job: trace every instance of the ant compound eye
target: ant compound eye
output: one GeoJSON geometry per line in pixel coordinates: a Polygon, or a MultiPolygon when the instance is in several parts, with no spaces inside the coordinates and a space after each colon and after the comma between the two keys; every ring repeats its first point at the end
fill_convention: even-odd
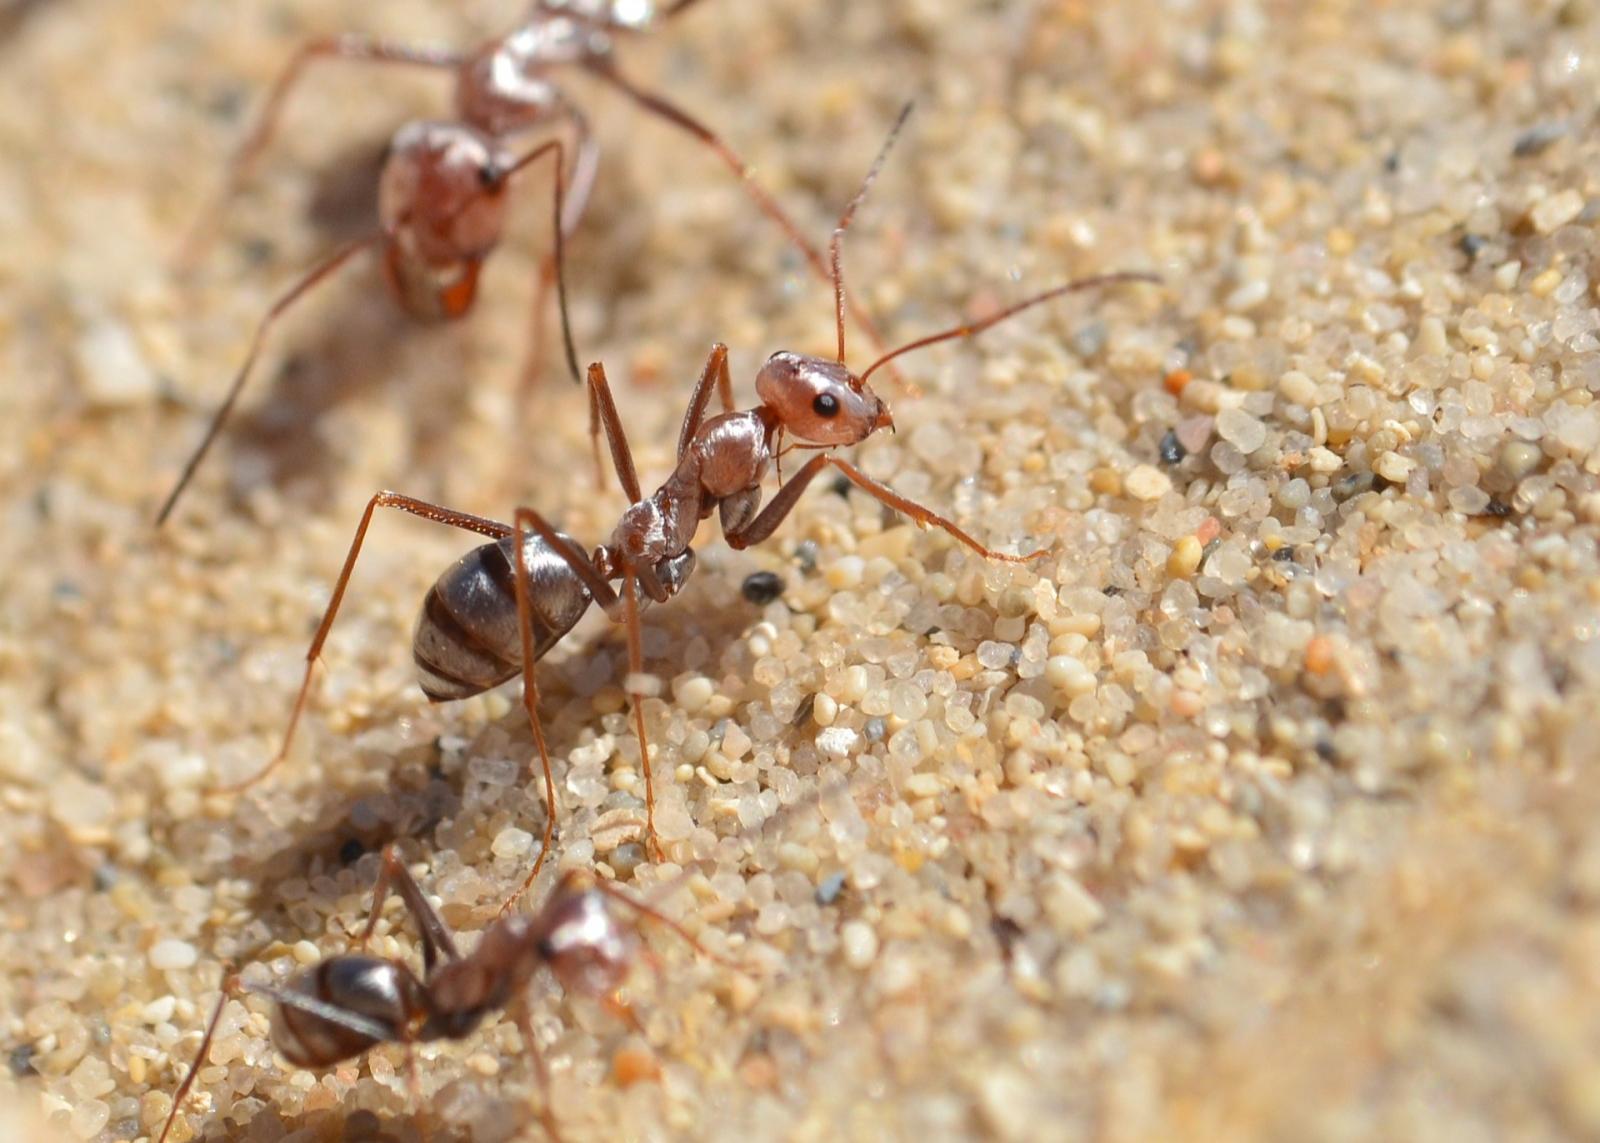
{"type": "Polygon", "coordinates": [[[496,189],[504,179],[504,173],[496,163],[486,162],[478,168],[479,181],[482,187],[488,190],[496,189]]]}
{"type": "Polygon", "coordinates": [[[838,399],[830,393],[821,393],[816,396],[812,404],[812,411],[820,417],[829,418],[836,416],[840,408],[838,399]]]}

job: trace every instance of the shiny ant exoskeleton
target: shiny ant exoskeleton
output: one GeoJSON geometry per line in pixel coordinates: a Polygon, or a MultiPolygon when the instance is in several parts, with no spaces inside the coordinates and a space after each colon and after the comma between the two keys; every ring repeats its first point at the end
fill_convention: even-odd
{"type": "Polygon", "coordinates": [[[565,872],[537,913],[503,915],[486,930],[470,953],[460,954],[450,931],[391,845],[384,849],[372,907],[357,951],[328,957],[298,972],[281,987],[247,984],[230,971],[190,1068],[174,1094],[172,1106],[157,1143],[164,1142],[207,1055],[228,998],[244,993],[262,994],[273,1002],[271,1041],[288,1062],[300,1068],[323,1069],[357,1057],[381,1043],[403,1044],[415,1101],[417,1080],[410,1048],[416,1043],[468,1037],[490,1013],[509,1008],[532,1059],[544,1097],[539,1114],[551,1138],[560,1137],[549,1106],[547,1077],[528,1010],[528,984],[543,967],[569,992],[592,997],[639,1031],[640,1023],[618,993],[637,960],[637,918],[663,923],[705,956],[726,964],[662,911],[585,872],[565,872]],[[365,951],[390,893],[397,893],[419,929],[424,971],[420,977],[403,961],[369,955],[365,951]],[[619,905],[636,915],[633,923],[624,922],[614,910],[619,905]]]}
{"type": "MultiPolygon", "coordinates": [[[[392,138],[378,182],[378,229],[344,246],[308,272],[273,305],[257,327],[241,367],[157,515],[158,525],[166,520],[226,421],[254,366],[268,332],[284,312],[358,253],[380,250],[385,275],[401,307],[424,320],[455,320],[472,308],[483,263],[500,242],[506,219],[508,180],[544,150],[517,159],[511,145],[535,129],[570,126],[574,159],[569,172],[562,163],[556,177],[571,179],[556,214],[557,233],[570,238],[586,210],[598,167],[599,146],[581,109],[563,93],[553,77],[560,68],[578,68],[623,93],[647,111],[679,127],[712,150],[730,168],[764,214],[780,228],[820,280],[829,280],[828,264],[740,158],[719,136],[666,98],[635,86],[616,66],[616,38],[681,14],[697,0],[680,0],[659,6],[651,0],[536,0],[522,25],[471,51],[412,46],[347,34],[305,43],[277,80],[256,123],[230,162],[224,188],[187,237],[179,256],[180,267],[190,265],[216,228],[222,208],[242,186],[272,134],[287,97],[310,63],[321,58],[409,66],[448,71],[455,80],[455,119],[406,123],[392,138]]],[[[523,375],[525,390],[542,360],[545,300],[556,266],[554,252],[541,260],[533,309],[533,333],[523,375]]]]}
{"type": "Polygon", "coordinates": [[[837,225],[830,244],[838,349],[835,360],[790,352],[775,352],[757,372],[757,406],[735,411],[725,345],[715,344],[689,401],[678,439],[676,468],[655,492],[644,496],[602,365],[589,366],[592,435],[603,429],[618,477],[630,502],[608,541],[589,553],[531,508],[518,508],[511,526],[385,490],[369,499],[320,625],[307,652],[307,665],[280,751],[246,786],[265,776],[286,757],[310,691],[314,671],[377,508],[392,508],[491,538],[447,569],[427,593],[417,621],[412,649],[423,691],[435,702],[467,698],[523,673],[524,700],[542,765],[548,811],[542,852],[522,888],[531,884],[548,852],[554,828],[555,790],[532,664],[558,642],[595,602],[626,628],[629,660],[628,689],[644,772],[647,840],[656,857],[662,855],[654,824],[653,776],[639,682],[644,668],[639,615],[651,603],[664,603],[680,591],[695,566],[692,542],[701,522],[716,513],[729,546],[739,550],[767,539],[794,507],[808,484],[828,466],[836,467],[849,482],[922,526],[937,526],[986,559],[1020,563],[1044,554],[1044,549],[1017,556],[995,551],[943,516],[891,490],[832,452],[821,452],[799,467],[762,509],[762,480],[783,455],[792,449],[827,450],[858,443],[893,422],[888,407],[866,382],[890,360],[915,349],[981,332],[1018,313],[1065,294],[1114,283],[1157,281],[1146,273],[1115,273],[1074,281],[1020,301],[980,321],[926,335],[885,354],[858,375],[845,364],[845,296],[840,265],[841,239],[909,112],[907,107],[837,225]],[[714,388],[725,412],[706,416],[714,388]]]}

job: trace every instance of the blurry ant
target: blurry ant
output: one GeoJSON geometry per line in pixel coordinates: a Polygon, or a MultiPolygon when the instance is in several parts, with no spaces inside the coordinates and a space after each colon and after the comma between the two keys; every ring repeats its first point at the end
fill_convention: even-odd
{"type": "Polygon", "coordinates": [[[654,857],[664,855],[654,825],[653,779],[643,708],[640,613],[652,603],[664,603],[679,592],[696,566],[692,542],[700,522],[717,512],[727,544],[741,550],[770,537],[814,478],[831,464],[856,486],[921,526],[937,526],[985,559],[1021,564],[1047,553],[1047,548],[1016,556],[992,550],[951,521],[888,488],[832,452],[821,452],[798,468],[762,510],[761,483],[769,468],[791,449],[829,449],[858,443],[893,422],[887,405],[866,384],[872,374],[891,360],[919,348],[979,333],[1019,313],[1063,295],[1116,283],[1158,281],[1150,274],[1123,272],[1078,280],[1035,295],[979,321],[921,337],[883,355],[859,375],[846,366],[841,240],[912,109],[907,105],[837,224],[830,245],[838,350],[834,360],[789,352],[774,353],[756,374],[757,407],[735,412],[725,345],[716,344],[693,391],[678,439],[676,469],[652,495],[644,497],[602,364],[588,367],[592,436],[605,432],[615,470],[630,502],[608,542],[589,553],[530,508],[517,508],[512,526],[392,492],[379,492],[368,501],[307,658],[306,669],[279,752],[261,772],[232,790],[258,782],[286,758],[308,697],[314,673],[376,509],[391,508],[491,538],[445,571],[427,593],[414,631],[413,652],[422,690],[432,702],[468,698],[522,673],[526,708],[543,770],[548,813],[542,850],[522,889],[534,880],[554,835],[555,794],[550,758],[537,710],[538,692],[532,664],[565,636],[594,602],[626,629],[630,670],[625,682],[636,727],[646,791],[646,833],[654,857]],[[713,387],[726,411],[705,417],[713,387]]]}
{"type": "Polygon", "coordinates": [[[709,959],[737,968],[711,952],[662,911],[587,872],[567,871],[535,915],[502,915],[484,933],[470,953],[461,955],[450,932],[391,844],[384,849],[372,907],[356,951],[329,957],[295,974],[281,987],[248,984],[229,971],[191,1067],[177,1089],[158,1143],[164,1143],[209,1049],[228,998],[253,992],[274,1001],[270,1038],[280,1054],[296,1067],[322,1069],[359,1056],[380,1043],[403,1043],[414,1102],[418,1095],[412,1044],[467,1037],[493,1011],[509,1008],[534,1063],[542,1095],[541,1119],[552,1139],[560,1137],[549,1106],[547,1073],[537,1047],[528,1006],[527,984],[545,966],[566,991],[595,998],[639,1032],[640,1023],[619,992],[638,954],[637,923],[625,924],[614,912],[619,904],[639,918],[661,922],[709,959]],[[398,893],[421,935],[424,973],[420,979],[403,961],[369,955],[365,952],[390,893],[398,893]]]}
{"type": "MultiPolygon", "coordinates": [[[[288,95],[311,62],[327,58],[438,69],[454,73],[456,118],[452,121],[414,121],[401,126],[390,143],[378,184],[379,229],[346,245],[311,270],[273,304],[256,329],[244,362],[158,513],[157,525],[164,523],[221,430],[249,376],[270,329],[289,307],[360,252],[381,249],[385,276],[400,306],[422,320],[453,320],[466,314],[474,304],[481,266],[501,240],[508,205],[505,192],[509,177],[541,152],[513,162],[508,143],[534,129],[569,124],[575,153],[565,205],[557,209],[558,232],[569,239],[587,209],[600,154],[586,117],[550,78],[557,67],[576,66],[622,92],[644,109],[681,128],[711,149],[734,173],[761,211],[783,231],[821,281],[829,280],[828,264],[738,155],[711,130],[661,96],[635,87],[615,66],[615,38],[680,15],[698,0],[676,0],[658,9],[652,0],[536,0],[525,21],[507,34],[468,52],[404,45],[352,35],[313,40],[301,47],[276,82],[256,123],[231,160],[222,192],[203,213],[179,249],[179,270],[190,268],[215,232],[223,208],[241,188],[272,135],[288,95]]],[[[543,357],[543,314],[556,259],[553,253],[541,260],[535,293],[532,338],[523,373],[524,398],[543,357]]],[[[877,331],[857,312],[864,329],[877,342],[877,331]]]]}

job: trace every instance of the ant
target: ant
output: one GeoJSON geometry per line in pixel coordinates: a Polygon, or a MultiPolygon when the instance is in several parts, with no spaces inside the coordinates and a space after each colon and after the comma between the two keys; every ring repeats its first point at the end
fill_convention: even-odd
{"type": "Polygon", "coordinates": [[[838,357],[831,359],[784,351],[773,354],[756,374],[757,406],[735,411],[726,345],[715,343],[688,404],[678,439],[676,469],[652,495],[644,496],[602,364],[587,369],[592,437],[603,429],[618,478],[630,502],[609,540],[589,553],[531,508],[518,508],[510,525],[389,491],[377,492],[366,505],[324,615],[307,652],[307,665],[281,747],[265,768],[232,790],[255,784],[286,758],[309,695],[314,672],[377,508],[391,508],[490,538],[442,573],[424,599],[413,637],[413,654],[423,692],[434,702],[471,697],[522,673],[526,706],[543,772],[548,813],[541,853],[520,892],[532,884],[554,836],[555,792],[549,754],[537,710],[538,694],[532,663],[546,654],[595,602],[626,629],[629,671],[626,681],[645,780],[647,841],[656,859],[664,855],[655,831],[653,780],[643,706],[641,612],[678,594],[696,565],[692,542],[701,521],[718,512],[724,538],[734,550],[766,540],[791,512],[809,483],[830,465],[854,485],[922,526],[936,526],[985,559],[1023,564],[1047,553],[1047,548],[1016,555],[995,551],[948,519],[901,495],[827,450],[801,465],[762,509],[762,479],[791,449],[826,450],[855,444],[894,424],[888,407],[866,382],[893,358],[936,343],[973,336],[1025,310],[1070,293],[1115,283],[1158,282],[1150,273],[1120,272],[1076,280],[1017,302],[982,320],[926,335],[885,354],[858,375],[845,365],[845,297],[840,259],[842,238],[911,111],[909,104],[901,112],[864,180],[838,220],[829,245],[838,357]],[[724,412],[707,418],[711,390],[717,390],[724,412]]]}
{"type": "MultiPolygon", "coordinates": [[[[304,43],[276,81],[255,124],[230,161],[223,188],[186,237],[177,256],[180,270],[190,268],[216,229],[224,206],[239,192],[273,134],[288,95],[313,61],[328,59],[430,68],[452,73],[455,84],[455,120],[408,122],[391,139],[378,184],[378,229],[343,246],[309,271],[272,305],[257,327],[241,367],[156,516],[157,526],[164,524],[227,420],[276,321],[304,295],[364,250],[381,250],[385,277],[398,303],[414,318],[439,322],[463,317],[474,304],[482,265],[501,240],[506,218],[508,179],[531,160],[513,161],[508,143],[534,129],[564,124],[573,130],[575,155],[566,202],[556,210],[559,233],[570,239],[587,208],[598,165],[599,148],[584,114],[550,76],[559,67],[579,67],[710,148],[740,181],[760,210],[782,230],[821,281],[830,279],[827,263],[740,157],[717,134],[665,98],[635,86],[615,65],[616,37],[646,30],[658,18],[670,21],[698,1],[676,0],[658,9],[652,0],[536,0],[523,24],[471,51],[413,46],[348,34],[304,43]]],[[[525,397],[543,357],[543,313],[556,259],[554,252],[540,261],[533,308],[533,332],[522,383],[525,397]]],[[[878,333],[858,310],[852,311],[875,343],[878,333]]]]}
{"type": "Polygon", "coordinates": [[[560,1138],[548,1100],[548,1077],[533,1034],[526,987],[541,967],[546,967],[566,991],[593,997],[639,1032],[640,1022],[619,992],[638,954],[637,925],[642,918],[661,922],[707,958],[737,968],[708,950],[679,924],[654,907],[587,872],[566,871],[536,914],[501,916],[484,933],[470,953],[461,955],[449,928],[428,901],[392,843],[384,848],[372,908],[356,951],[328,957],[295,974],[282,987],[247,984],[229,970],[190,1069],[178,1087],[158,1143],[164,1142],[206,1057],[228,998],[250,992],[274,1001],[270,1035],[275,1048],[296,1067],[323,1069],[359,1056],[380,1043],[404,1044],[413,1100],[418,1096],[413,1044],[466,1037],[493,1011],[509,1008],[533,1061],[544,1099],[539,1115],[552,1139],[560,1138]],[[390,893],[397,893],[419,929],[424,972],[420,979],[404,961],[371,956],[365,952],[390,893]],[[615,914],[615,904],[632,912],[638,920],[628,926],[615,914]]]}

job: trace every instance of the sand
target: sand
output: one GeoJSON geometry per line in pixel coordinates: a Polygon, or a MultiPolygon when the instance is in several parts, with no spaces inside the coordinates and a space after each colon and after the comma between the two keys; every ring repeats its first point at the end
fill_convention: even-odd
{"type": "MultiPolygon", "coordinates": [[[[594,868],[653,898],[734,969],[655,926],[628,993],[641,1029],[542,983],[531,1002],[566,1139],[1575,1138],[1600,1135],[1600,793],[1593,779],[1600,679],[1600,321],[1595,285],[1600,13],[1592,3],[739,3],[711,0],[625,52],[627,70],[716,126],[819,242],[908,97],[917,108],[847,244],[848,282],[894,344],[1076,275],[1139,268],[1164,282],[1070,299],[903,364],[920,397],[883,380],[898,425],[851,452],[862,467],[1004,550],[1051,549],[1028,568],[990,563],[823,479],[767,544],[734,553],[707,522],[690,586],[645,621],[664,866],[641,861],[639,746],[625,714],[621,629],[591,615],[539,670],[560,798],[558,848],[528,907],[568,868],[594,868]],[[782,577],[779,598],[752,603],[740,588],[757,571],[782,577]]],[[[525,872],[546,818],[516,687],[435,707],[416,688],[406,642],[423,591],[472,539],[398,515],[375,524],[290,760],[244,795],[211,792],[264,764],[281,735],[307,646],[366,498],[387,487],[501,519],[526,502],[591,543],[609,532],[622,498],[593,488],[582,396],[552,358],[524,416],[517,405],[545,190],[534,180],[468,320],[426,328],[401,317],[371,265],[353,266],[278,328],[245,407],[166,530],[150,522],[266,308],[308,264],[369,224],[374,161],[399,122],[449,111],[437,78],[327,66],[298,95],[286,127],[188,283],[169,264],[269,81],[302,39],[347,29],[463,45],[513,23],[517,3],[52,3],[0,7],[0,416],[6,541],[0,617],[0,846],[6,1114],[48,1122],[30,1137],[130,1141],[159,1133],[230,961],[260,984],[347,949],[369,906],[379,847],[391,840],[469,946],[525,872]]],[[[607,364],[646,484],[667,473],[684,400],[713,340],[728,342],[740,401],[769,352],[833,349],[829,296],[712,157],[603,89],[573,81],[606,144],[596,200],[570,254],[579,351],[607,364]]],[[[396,1047],[322,1074],[293,1069],[268,1046],[266,1001],[232,1000],[172,1139],[535,1138],[539,1092],[511,1020],[419,1051],[420,1108],[396,1047]]],[[[412,927],[392,903],[373,949],[418,963],[412,927]]]]}

